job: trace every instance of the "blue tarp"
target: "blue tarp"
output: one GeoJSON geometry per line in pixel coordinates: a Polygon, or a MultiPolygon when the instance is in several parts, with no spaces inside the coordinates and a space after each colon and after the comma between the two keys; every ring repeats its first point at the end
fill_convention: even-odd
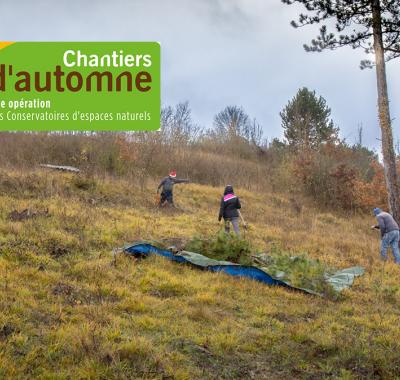
{"type": "MultiPolygon", "coordinates": [[[[272,276],[267,272],[265,267],[246,266],[237,264],[231,262],[215,260],[194,252],[182,251],[174,253],[169,250],[162,249],[146,242],[138,242],[124,248],[124,252],[129,255],[140,257],[148,256],[154,254],[158,255],[179,263],[186,263],[201,269],[216,272],[223,272],[229,275],[239,277],[252,279],[270,285],[277,285],[315,295],[322,296],[324,295],[309,289],[296,287],[285,281],[272,276]]],[[[364,274],[364,268],[356,266],[337,271],[333,275],[326,273],[325,278],[326,283],[330,284],[334,290],[338,293],[352,285],[355,278],[364,274]]]]}
{"type": "Polygon", "coordinates": [[[146,256],[153,254],[159,255],[179,263],[187,263],[199,268],[215,272],[223,272],[229,275],[252,279],[269,285],[276,285],[302,291],[310,294],[319,295],[319,294],[311,290],[294,287],[284,281],[276,279],[263,270],[253,266],[245,266],[237,264],[209,259],[202,255],[185,251],[175,254],[168,250],[161,249],[156,247],[151,244],[141,242],[143,243],[136,243],[130,246],[124,248],[124,252],[137,257],[146,256]]]}

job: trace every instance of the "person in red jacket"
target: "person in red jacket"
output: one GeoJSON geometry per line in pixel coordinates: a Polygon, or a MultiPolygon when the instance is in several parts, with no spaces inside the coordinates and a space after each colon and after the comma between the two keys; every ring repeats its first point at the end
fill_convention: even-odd
{"type": "Polygon", "coordinates": [[[240,235],[239,226],[239,215],[241,206],[239,198],[234,194],[233,186],[229,185],[224,189],[224,194],[221,200],[219,215],[218,220],[219,222],[223,218],[225,222],[225,232],[228,233],[230,232],[230,224],[232,224],[235,233],[238,237],[240,235]]]}

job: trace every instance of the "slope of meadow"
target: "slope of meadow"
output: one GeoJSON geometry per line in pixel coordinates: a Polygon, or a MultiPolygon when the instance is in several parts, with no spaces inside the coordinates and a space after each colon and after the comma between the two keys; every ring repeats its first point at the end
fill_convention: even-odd
{"type": "Polygon", "coordinates": [[[184,238],[198,234],[212,236],[222,227],[216,222],[221,189],[192,184],[175,187],[178,210],[159,210],[155,205],[155,191],[137,189],[127,181],[104,178],[87,178],[68,174],[39,171],[23,172],[2,171],[0,175],[0,371],[0,379],[204,379],[355,378],[388,379],[400,376],[399,282],[400,269],[391,263],[382,264],[378,258],[378,235],[368,227],[374,222],[370,216],[343,216],[318,210],[307,204],[301,210],[284,196],[237,190],[243,202],[243,213],[251,226],[245,237],[262,252],[269,252],[272,247],[307,254],[338,268],[355,265],[363,265],[367,271],[337,302],[218,274],[203,272],[156,258],[141,261],[119,256],[114,266],[111,252],[113,248],[138,239],[184,238]],[[49,214],[23,221],[12,221],[7,217],[11,211],[26,209],[41,211],[48,209],[49,214]]]}

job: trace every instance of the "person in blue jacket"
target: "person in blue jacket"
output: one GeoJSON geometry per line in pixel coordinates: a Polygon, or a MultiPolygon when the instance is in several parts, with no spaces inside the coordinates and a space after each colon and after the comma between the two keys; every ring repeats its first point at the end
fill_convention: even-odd
{"type": "Polygon", "coordinates": [[[387,261],[387,251],[389,247],[391,247],[396,264],[400,264],[399,236],[399,226],[391,214],[383,211],[379,208],[374,208],[373,212],[377,219],[378,224],[370,227],[374,229],[379,229],[381,234],[381,246],[380,253],[383,260],[387,261]]]}
{"type": "Polygon", "coordinates": [[[238,237],[240,235],[239,226],[239,220],[241,205],[239,198],[235,195],[232,185],[225,186],[224,194],[221,200],[218,220],[219,222],[223,218],[225,222],[225,232],[228,233],[230,232],[230,224],[232,224],[235,233],[238,237]]]}

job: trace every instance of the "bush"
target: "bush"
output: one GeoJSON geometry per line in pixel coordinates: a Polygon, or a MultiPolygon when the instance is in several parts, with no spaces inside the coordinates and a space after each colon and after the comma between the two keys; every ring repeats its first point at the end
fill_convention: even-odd
{"type": "Polygon", "coordinates": [[[273,277],[281,279],[296,287],[310,289],[318,293],[334,297],[334,290],[325,280],[325,274],[327,273],[332,274],[334,271],[318,260],[310,260],[305,253],[294,256],[289,252],[283,251],[276,247],[273,249],[270,262],[267,266],[268,271],[273,277]]]}
{"type": "Polygon", "coordinates": [[[355,183],[355,198],[357,206],[362,209],[368,211],[375,207],[379,207],[385,209],[388,203],[386,186],[385,185],[384,170],[381,164],[375,161],[370,162],[370,167],[373,174],[370,181],[357,180],[355,183]]]}
{"type": "Polygon", "coordinates": [[[221,231],[214,239],[208,239],[197,237],[188,242],[185,248],[186,250],[198,253],[216,260],[234,262],[243,265],[252,265],[252,261],[251,257],[252,249],[250,243],[232,234],[227,234],[221,231]]]}
{"type": "Polygon", "coordinates": [[[293,171],[295,179],[301,185],[304,193],[314,199],[320,206],[348,210],[364,209],[369,208],[373,205],[382,205],[385,200],[385,193],[383,173],[383,169],[372,152],[349,147],[345,145],[324,145],[317,151],[307,151],[299,152],[293,160],[293,171]]]}

